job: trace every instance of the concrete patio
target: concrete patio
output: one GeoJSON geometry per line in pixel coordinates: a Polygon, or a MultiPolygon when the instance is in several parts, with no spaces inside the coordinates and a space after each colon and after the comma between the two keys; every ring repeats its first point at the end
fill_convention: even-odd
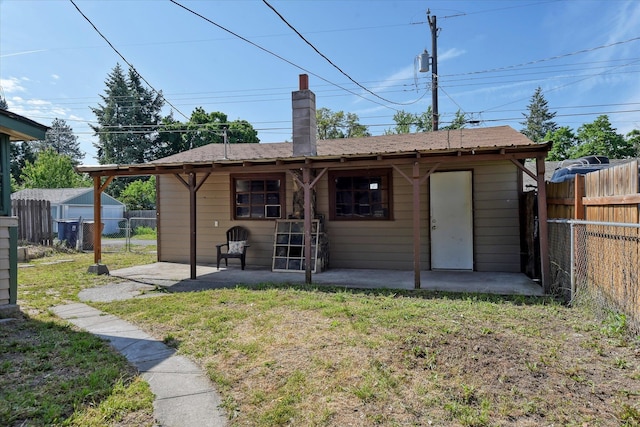
{"type": "MultiPolygon", "coordinates": [[[[186,264],[160,262],[151,264],[110,271],[111,276],[123,279],[121,282],[82,291],[79,296],[81,300],[103,301],[132,298],[161,286],[169,292],[183,292],[196,291],[241,285],[253,285],[263,283],[280,283],[303,284],[305,280],[304,272],[273,272],[267,268],[249,266],[244,270],[234,264],[218,270],[215,266],[203,265],[197,266],[195,280],[190,279],[190,266],[186,264]]],[[[482,293],[505,295],[543,296],[544,292],[540,284],[535,282],[523,274],[511,273],[453,271],[421,271],[421,289],[435,291],[482,293]]],[[[324,272],[312,274],[312,284],[319,286],[330,286],[354,289],[395,289],[410,290],[414,289],[414,280],[413,271],[380,270],[368,269],[330,269],[324,272]]]]}

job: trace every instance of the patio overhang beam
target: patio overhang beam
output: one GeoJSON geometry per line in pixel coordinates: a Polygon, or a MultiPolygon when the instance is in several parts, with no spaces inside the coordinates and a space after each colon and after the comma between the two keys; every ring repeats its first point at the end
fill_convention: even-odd
{"type": "Polygon", "coordinates": [[[372,162],[402,165],[412,165],[416,160],[422,163],[433,163],[437,162],[443,164],[451,163],[455,164],[496,160],[512,160],[536,158],[543,153],[546,157],[548,146],[501,148],[479,148],[473,149],[438,151],[433,150],[392,153],[378,153],[335,156],[318,156],[302,158],[284,158],[235,161],[231,160],[165,164],[86,166],[80,166],[76,169],[91,176],[141,176],[171,174],[181,174],[215,172],[235,172],[249,168],[259,168],[265,170],[278,170],[299,169],[305,166],[316,168],[349,167],[370,166],[372,162]]]}

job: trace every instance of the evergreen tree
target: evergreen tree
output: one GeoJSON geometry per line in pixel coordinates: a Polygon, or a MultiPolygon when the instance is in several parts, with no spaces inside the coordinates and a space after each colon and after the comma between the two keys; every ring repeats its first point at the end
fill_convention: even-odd
{"type": "Polygon", "coordinates": [[[542,93],[542,90],[539,86],[535,91],[527,108],[528,114],[523,114],[525,121],[520,123],[525,127],[520,131],[534,142],[542,142],[548,132],[554,132],[559,126],[552,120],[557,113],[549,111],[548,104],[542,93]]]}
{"type": "Polygon", "coordinates": [[[33,149],[30,142],[20,141],[10,143],[10,155],[11,163],[10,167],[11,177],[17,186],[23,185],[22,173],[27,163],[33,163],[36,159],[36,154],[33,149]]]}
{"type": "Polygon", "coordinates": [[[140,78],[132,68],[126,76],[121,66],[117,64],[107,78],[105,94],[101,96],[102,102],[97,108],[91,108],[97,119],[99,125],[91,127],[100,139],[94,144],[97,150],[97,156],[100,164],[128,164],[143,163],[152,159],[158,134],[157,130],[161,120],[160,111],[164,103],[161,94],[156,94],[142,86],[140,78]]]}
{"type": "Polygon", "coordinates": [[[6,99],[2,96],[0,96],[0,109],[8,110],[8,105],[6,99]]]}
{"type": "Polygon", "coordinates": [[[47,132],[44,140],[36,142],[36,148],[38,152],[42,152],[48,148],[52,149],[59,154],[65,155],[69,157],[74,165],[79,164],[85,154],[81,151],[77,136],[73,134],[73,129],[64,121],[66,120],[56,118],[54,119],[50,128],[47,132]]]}

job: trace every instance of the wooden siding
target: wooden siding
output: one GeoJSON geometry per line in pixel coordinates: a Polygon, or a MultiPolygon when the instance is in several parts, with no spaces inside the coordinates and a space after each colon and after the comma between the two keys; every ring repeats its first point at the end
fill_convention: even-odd
{"type": "MultiPolygon", "coordinates": [[[[275,220],[232,220],[229,174],[211,174],[197,193],[197,208],[196,212],[197,228],[197,241],[196,250],[198,263],[216,263],[216,244],[226,242],[226,230],[235,225],[242,225],[250,230],[249,247],[247,251],[247,265],[271,266],[275,220]],[[215,228],[215,221],[219,223],[215,228]]],[[[160,175],[159,180],[159,207],[158,225],[159,235],[158,244],[161,248],[159,261],[189,263],[189,190],[172,175],[160,175]]],[[[291,202],[292,177],[286,176],[286,205],[290,210],[291,202]]],[[[203,177],[198,174],[197,181],[203,177]]]]}
{"type": "MultiPolygon", "coordinates": [[[[393,212],[393,220],[364,220],[327,221],[327,227],[329,236],[330,256],[330,267],[341,268],[371,268],[409,270],[413,268],[413,200],[411,184],[394,169],[392,176],[393,212]]],[[[428,238],[428,215],[421,215],[421,268],[428,269],[430,264],[428,238]]],[[[323,202],[322,208],[328,215],[328,181],[323,179],[322,191],[318,191],[318,200],[323,202]]],[[[428,213],[428,201],[425,182],[421,188],[420,210],[428,213]]],[[[407,166],[399,168],[408,176],[412,177],[412,167],[407,166]]],[[[429,166],[423,165],[420,169],[422,177],[428,170],[429,166]]]]}
{"type": "MultiPolygon", "coordinates": [[[[393,220],[329,221],[328,179],[326,173],[316,185],[316,211],[325,217],[325,230],[329,236],[330,268],[365,268],[411,270],[413,266],[413,206],[412,185],[393,169],[393,220]]],[[[511,162],[493,162],[488,164],[465,165],[464,170],[473,170],[474,202],[474,247],[475,269],[479,271],[497,271],[520,272],[520,242],[517,169],[511,162]]],[[[247,265],[271,267],[275,221],[269,220],[232,221],[229,174],[214,173],[208,178],[197,193],[197,263],[215,263],[215,244],[225,242],[225,231],[233,225],[243,225],[251,230],[250,247],[247,253],[247,265]],[[218,228],[214,227],[214,221],[218,221],[218,228]]],[[[161,261],[189,262],[189,191],[172,175],[159,175],[159,241],[161,261]]],[[[424,271],[430,269],[429,214],[429,188],[427,180],[420,188],[421,266],[424,271]]],[[[286,212],[291,213],[293,182],[287,173],[286,184],[286,212]]],[[[404,166],[400,168],[408,177],[412,176],[412,166],[404,166]]],[[[423,177],[432,166],[421,164],[420,171],[423,177]]],[[[251,173],[259,173],[259,167],[253,167],[251,173]]]]}
{"type": "Polygon", "coordinates": [[[473,165],[474,205],[474,228],[475,270],[482,271],[521,272],[520,254],[519,192],[517,167],[510,162],[493,162],[473,165]]]}
{"type": "Polygon", "coordinates": [[[10,266],[10,245],[9,232],[8,228],[0,227],[0,305],[5,305],[10,303],[10,280],[9,276],[10,266]]]}

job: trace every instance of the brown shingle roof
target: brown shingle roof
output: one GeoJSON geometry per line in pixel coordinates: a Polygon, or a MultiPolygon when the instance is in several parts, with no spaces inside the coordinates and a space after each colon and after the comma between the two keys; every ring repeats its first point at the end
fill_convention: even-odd
{"type": "MultiPolygon", "coordinates": [[[[332,157],[415,152],[453,152],[461,150],[496,148],[530,147],[537,145],[519,132],[508,126],[451,130],[445,130],[434,132],[389,135],[331,140],[320,140],[317,144],[317,155],[323,157],[332,157]]],[[[228,144],[227,149],[227,160],[257,160],[293,158],[293,148],[291,142],[276,143],[228,144]]],[[[150,162],[155,164],[195,163],[224,160],[224,146],[220,144],[210,144],[150,162]]]]}

